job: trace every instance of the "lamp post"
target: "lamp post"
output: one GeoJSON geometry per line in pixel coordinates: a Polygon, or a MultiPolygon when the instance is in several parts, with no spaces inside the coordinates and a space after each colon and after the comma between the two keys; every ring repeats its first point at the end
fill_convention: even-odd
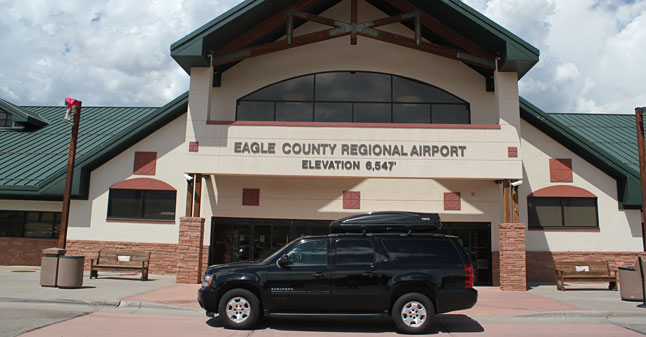
{"type": "Polygon", "coordinates": [[[73,177],[73,172],[76,150],[80,120],[81,108],[81,101],[78,101],[70,99],[66,99],[68,106],[68,110],[73,108],[73,114],[72,127],[69,151],[68,154],[68,161],[65,186],[63,198],[63,205],[60,228],[59,233],[58,248],[66,249],[67,229],[69,221],[69,215],[71,196],[73,177]]]}
{"type": "Polygon", "coordinates": [[[637,136],[639,160],[641,188],[642,220],[642,232],[643,248],[646,252],[646,155],[644,133],[644,121],[643,117],[646,112],[646,107],[635,108],[635,114],[637,130],[637,136]]]}

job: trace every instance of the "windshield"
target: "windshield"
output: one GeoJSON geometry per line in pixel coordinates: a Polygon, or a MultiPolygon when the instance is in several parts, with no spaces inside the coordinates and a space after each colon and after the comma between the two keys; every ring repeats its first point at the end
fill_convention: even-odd
{"type": "Polygon", "coordinates": [[[300,238],[295,239],[288,243],[287,244],[271,254],[271,255],[264,259],[262,262],[263,263],[269,262],[271,260],[281,252],[282,252],[284,247],[288,246],[297,241],[302,239],[302,237],[298,237],[300,238]]]}

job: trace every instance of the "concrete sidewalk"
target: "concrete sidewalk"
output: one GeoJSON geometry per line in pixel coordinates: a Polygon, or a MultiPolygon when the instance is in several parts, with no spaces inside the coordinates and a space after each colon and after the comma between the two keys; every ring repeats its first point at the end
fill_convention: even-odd
{"type": "MultiPolygon", "coordinates": [[[[583,285],[583,289],[579,288],[565,291],[557,291],[555,285],[536,285],[526,292],[503,292],[497,287],[477,287],[479,294],[478,303],[471,309],[438,316],[438,320],[445,330],[452,330],[452,324],[464,325],[468,321],[491,326],[514,324],[605,324],[610,323],[646,334],[646,309],[637,308],[638,302],[620,301],[619,292],[606,290],[603,285],[583,285]]],[[[39,282],[40,276],[39,267],[13,267],[0,267],[0,302],[38,302],[72,304],[76,303],[111,308],[144,308],[163,309],[169,313],[180,311],[193,317],[207,319],[197,303],[198,284],[176,284],[174,276],[150,275],[150,281],[140,281],[137,274],[101,273],[98,279],[89,280],[87,273],[81,289],[64,289],[40,287],[39,282]]]]}

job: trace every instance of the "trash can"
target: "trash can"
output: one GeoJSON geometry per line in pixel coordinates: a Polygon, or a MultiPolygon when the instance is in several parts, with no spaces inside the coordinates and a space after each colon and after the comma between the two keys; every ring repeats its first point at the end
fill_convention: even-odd
{"type": "Polygon", "coordinates": [[[59,257],[65,254],[66,250],[58,248],[47,248],[42,251],[41,270],[40,281],[40,285],[44,287],[54,287],[57,285],[57,281],[59,265],[59,257]]]}
{"type": "Polygon", "coordinates": [[[636,270],[635,267],[629,266],[631,267],[619,267],[620,289],[620,296],[622,300],[633,301],[642,301],[642,282],[639,270],[636,270]]]}
{"type": "Polygon", "coordinates": [[[59,261],[59,268],[57,280],[57,287],[62,288],[79,288],[82,286],[83,280],[84,256],[60,256],[59,261]]]}

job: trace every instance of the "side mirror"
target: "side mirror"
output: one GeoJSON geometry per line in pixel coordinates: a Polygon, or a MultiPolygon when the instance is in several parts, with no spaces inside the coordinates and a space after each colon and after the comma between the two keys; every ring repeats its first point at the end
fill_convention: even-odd
{"type": "Polygon", "coordinates": [[[284,267],[288,266],[292,264],[292,262],[290,258],[287,254],[285,254],[278,259],[278,264],[279,266],[284,267]]]}

